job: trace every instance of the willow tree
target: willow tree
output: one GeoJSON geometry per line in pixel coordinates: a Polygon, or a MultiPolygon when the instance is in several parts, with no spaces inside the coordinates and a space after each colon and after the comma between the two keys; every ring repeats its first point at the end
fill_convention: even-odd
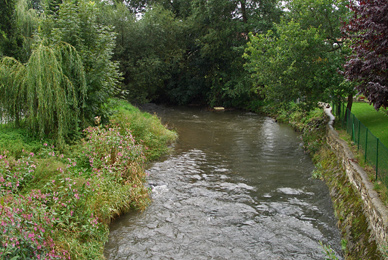
{"type": "Polygon", "coordinates": [[[80,120],[80,109],[83,105],[86,94],[86,83],[83,65],[81,59],[75,49],[71,45],[64,43],[60,43],[50,46],[46,46],[43,41],[32,53],[27,63],[23,64],[12,58],[6,57],[2,59],[0,66],[0,105],[2,108],[3,119],[5,117],[8,122],[27,127],[33,133],[41,137],[46,136],[51,136],[56,138],[58,146],[62,146],[66,137],[78,128],[80,120]]]}

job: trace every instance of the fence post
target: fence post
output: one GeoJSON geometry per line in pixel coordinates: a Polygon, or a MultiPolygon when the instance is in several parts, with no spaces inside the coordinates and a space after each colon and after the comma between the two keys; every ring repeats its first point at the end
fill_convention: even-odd
{"type": "Polygon", "coordinates": [[[352,136],[351,134],[352,138],[352,141],[355,141],[355,131],[354,126],[355,116],[356,115],[352,114],[353,115],[352,124],[352,136]]]}
{"type": "Polygon", "coordinates": [[[379,149],[379,138],[377,138],[376,154],[376,181],[378,177],[378,157],[379,151],[378,153],[379,149]]]}
{"type": "Polygon", "coordinates": [[[365,163],[367,163],[367,155],[368,141],[368,134],[369,130],[370,129],[366,128],[366,138],[365,153],[365,163]]]}
{"type": "Polygon", "coordinates": [[[343,121],[345,118],[346,108],[344,103],[343,105],[342,103],[342,113],[341,113],[343,117],[343,121]]]}
{"type": "Polygon", "coordinates": [[[358,130],[358,151],[360,148],[360,138],[361,126],[361,122],[359,119],[358,130]]]}

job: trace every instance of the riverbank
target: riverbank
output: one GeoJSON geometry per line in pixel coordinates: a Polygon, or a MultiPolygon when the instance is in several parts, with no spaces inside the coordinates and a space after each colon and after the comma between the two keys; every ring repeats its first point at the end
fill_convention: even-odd
{"type": "Polygon", "coordinates": [[[168,145],[176,139],[176,134],[166,129],[155,115],[140,112],[138,109],[123,101],[115,101],[115,113],[111,116],[109,125],[90,127],[84,130],[82,139],[60,151],[47,140],[35,140],[24,135],[22,130],[16,130],[2,126],[0,134],[0,146],[2,151],[0,157],[0,229],[2,236],[0,255],[2,259],[13,259],[17,257],[32,259],[103,259],[103,249],[109,233],[108,225],[113,218],[131,209],[142,210],[149,204],[149,189],[143,185],[146,175],[144,168],[146,162],[163,154],[168,150],[168,145]]]}
{"type": "MultiPolygon", "coordinates": [[[[323,179],[329,187],[333,204],[338,221],[338,225],[342,234],[342,239],[341,244],[345,259],[385,259],[384,249],[376,243],[376,237],[371,234],[364,208],[364,203],[359,192],[356,190],[347,177],[345,170],[336,155],[328,144],[326,137],[329,118],[325,115],[322,109],[318,109],[308,114],[295,110],[287,113],[283,111],[279,112],[276,116],[277,120],[288,123],[297,130],[302,132],[302,137],[306,151],[310,153],[317,168],[313,173],[313,177],[323,179]]],[[[333,255],[330,259],[336,259],[333,255]]]]}

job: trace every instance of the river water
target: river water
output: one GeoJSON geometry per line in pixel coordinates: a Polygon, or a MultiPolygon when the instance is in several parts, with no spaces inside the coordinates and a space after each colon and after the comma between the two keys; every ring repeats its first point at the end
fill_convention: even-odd
{"type": "Polygon", "coordinates": [[[104,254],[107,259],[235,259],[243,260],[258,259],[274,260],[279,259],[326,259],[320,242],[331,247],[341,260],[340,234],[337,228],[328,189],[322,181],[310,178],[314,167],[308,155],[304,153],[299,134],[294,132],[289,126],[277,123],[273,119],[252,113],[237,111],[212,112],[197,108],[168,108],[157,106],[147,106],[149,112],[155,111],[165,124],[175,127],[180,137],[174,148],[173,154],[161,162],[154,163],[148,170],[149,176],[149,184],[152,188],[152,204],[143,212],[135,212],[123,216],[111,224],[109,241],[106,245],[104,254]]]}

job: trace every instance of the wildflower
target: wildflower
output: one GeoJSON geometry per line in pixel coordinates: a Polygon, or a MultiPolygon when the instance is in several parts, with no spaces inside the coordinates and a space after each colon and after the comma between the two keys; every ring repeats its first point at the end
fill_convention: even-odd
{"type": "Polygon", "coordinates": [[[45,144],[43,145],[47,147],[49,145],[47,143],[43,143],[45,144]]]}

